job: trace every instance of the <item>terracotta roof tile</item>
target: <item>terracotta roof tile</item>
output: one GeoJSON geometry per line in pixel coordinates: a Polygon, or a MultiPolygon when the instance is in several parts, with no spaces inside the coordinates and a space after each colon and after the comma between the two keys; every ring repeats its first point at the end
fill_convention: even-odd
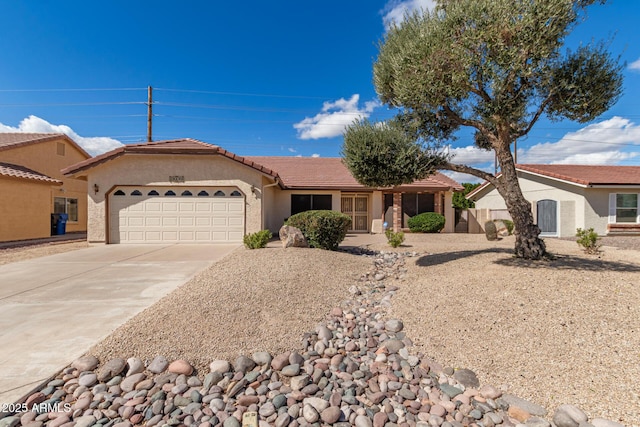
{"type": "MultiPolygon", "coordinates": [[[[285,188],[328,189],[336,189],[359,190],[367,188],[356,181],[340,158],[304,157],[251,156],[247,158],[278,172],[285,188]]],[[[402,189],[446,190],[451,189],[462,191],[464,187],[441,173],[437,173],[427,178],[397,188],[402,189]]]]}
{"type": "Polygon", "coordinates": [[[40,181],[58,185],[64,184],[59,180],[55,179],[23,166],[8,163],[0,162],[0,175],[15,178],[19,178],[40,181]]]}
{"type": "Polygon", "coordinates": [[[80,172],[114,159],[128,153],[165,154],[198,154],[221,155],[246,165],[275,178],[278,177],[277,173],[254,162],[243,157],[234,154],[218,146],[192,139],[177,139],[172,140],[135,144],[124,145],[108,152],[70,166],[62,170],[63,174],[68,175],[80,172]]]}
{"type": "Polygon", "coordinates": [[[551,165],[537,164],[519,164],[516,169],[528,172],[542,175],[587,186],[598,185],[640,185],[640,166],[580,165],[569,165],[555,164],[551,165]]]}

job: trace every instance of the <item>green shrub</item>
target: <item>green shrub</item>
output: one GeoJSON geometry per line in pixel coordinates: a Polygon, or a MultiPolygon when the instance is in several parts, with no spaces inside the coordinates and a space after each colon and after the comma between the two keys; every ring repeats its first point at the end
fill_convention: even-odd
{"type": "Polygon", "coordinates": [[[445,217],[440,214],[432,212],[425,213],[421,213],[408,219],[408,224],[409,228],[412,232],[433,233],[438,233],[444,228],[445,224],[445,217]]]}
{"type": "Polygon", "coordinates": [[[598,243],[599,237],[597,233],[591,228],[585,230],[578,228],[576,233],[577,241],[578,245],[582,246],[585,252],[591,254],[597,254],[601,245],[598,243]]]}
{"type": "Polygon", "coordinates": [[[331,250],[336,250],[338,246],[345,238],[352,219],[348,216],[339,212],[327,210],[312,210],[299,213],[288,218],[285,224],[298,228],[306,238],[310,247],[331,250]]]}
{"type": "Polygon", "coordinates": [[[405,235],[402,231],[396,232],[392,231],[391,229],[387,229],[385,232],[388,242],[393,248],[397,248],[398,247],[403,243],[405,239],[405,235]]]}
{"type": "Polygon", "coordinates": [[[510,236],[511,234],[512,236],[514,229],[514,225],[513,221],[504,219],[503,222],[507,228],[510,236]]]}
{"type": "Polygon", "coordinates": [[[245,235],[243,239],[243,242],[246,248],[251,249],[255,249],[264,248],[272,237],[272,233],[268,230],[262,230],[257,232],[245,235]]]}

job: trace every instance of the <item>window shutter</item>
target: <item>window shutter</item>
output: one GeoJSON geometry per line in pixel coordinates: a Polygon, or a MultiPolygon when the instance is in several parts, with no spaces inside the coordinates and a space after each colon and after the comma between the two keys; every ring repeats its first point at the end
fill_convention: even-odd
{"type": "Polygon", "coordinates": [[[612,224],[616,222],[616,193],[610,193],[609,196],[609,213],[608,224],[612,224]]]}

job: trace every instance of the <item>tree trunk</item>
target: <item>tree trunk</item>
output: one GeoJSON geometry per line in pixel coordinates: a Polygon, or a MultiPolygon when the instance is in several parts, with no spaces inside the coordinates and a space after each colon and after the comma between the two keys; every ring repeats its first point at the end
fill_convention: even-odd
{"type": "Polygon", "coordinates": [[[496,188],[503,198],[514,223],[514,233],[516,238],[515,247],[515,255],[519,258],[537,260],[541,259],[547,255],[546,246],[543,240],[538,237],[540,233],[539,227],[535,225],[530,202],[527,201],[521,191],[517,177],[515,165],[509,148],[506,150],[495,150],[501,166],[502,175],[498,177],[496,188]]]}

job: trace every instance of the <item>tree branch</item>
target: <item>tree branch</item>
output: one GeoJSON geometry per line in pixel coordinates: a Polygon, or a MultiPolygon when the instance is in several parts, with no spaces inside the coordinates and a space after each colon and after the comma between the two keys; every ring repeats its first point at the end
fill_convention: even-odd
{"type": "Polygon", "coordinates": [[[484,134],[489,134],[490,132],[488,128],[483,123],[479,121],[466,119],[460,116],[455,112],[447,105],[444,105],[443,108],[444,110],[450,118],[460,125],[472,127],[484,134]]]}
{"type": "Polygon", "coordinates": [[[542,101],[538,109],[531,120],[526,128],[516,133],[516,138],[526,135],[530,131],[541,116],[551,99],[551,96],[549,96],[543,101],[542,101]]]}
{"type": "Polygon", "coordinates": [[[450,163],[448,162],[439,167],[442,169],[449,170],[457,172],[469,174],[478,177],[487,181],[496,186],[497,182],[497,178],[493,175],[484,171],[477,169],[464,165],[450,163]]]}

